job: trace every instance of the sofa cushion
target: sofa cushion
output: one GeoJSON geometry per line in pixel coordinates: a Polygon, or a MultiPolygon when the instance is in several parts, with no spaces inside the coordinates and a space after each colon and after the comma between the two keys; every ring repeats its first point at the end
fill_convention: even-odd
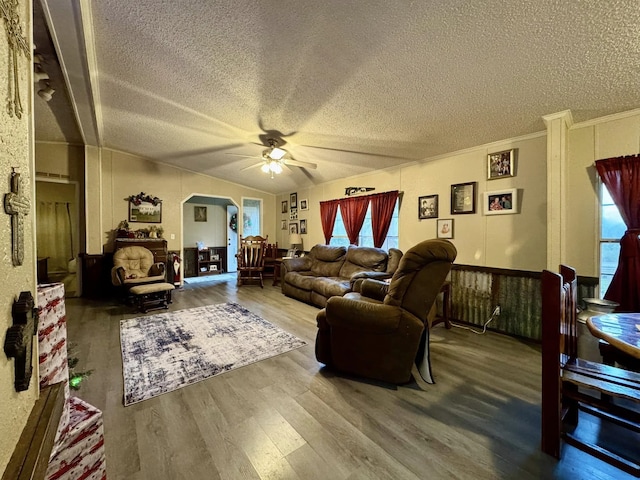
{"type": "Polygon", "coordinates": [[[373,247],[349,247],[347,252],[345,261],[341,268],[338,276],[343,278],[350,279],[353,274],[365,271],[385,271],[387,266],[387,253],[381,249],[373,247]]]}
{"type": "Polygon", "coordinates": [[[331,246],[318,244],[313,247],[310,252],[309,255],[312,259],[311,271],[313,275],[321,277],[335,277],[339,275],[340,269],[343,265],[346,251],[345,247],[339,246],[331,246]]]}
{"type": "Polygon", "coordinates": [[[313,283],[316,281],[317,277],[313,276],[310,272],[289,272],[285,274],[284,281],[290,285],[307,291],[311,291],[313,287],[313,283]]]}
{"type": "Polygon", "coordinates": [[[389,248],[386,272],[393,274],[396,271],[403,254],[401,250],[394,248],[389,248]]]}
{"type": "Polygon", "coordinates": [[[350,281],[342,278],[332,277],[316,277],[313,283],[313,290],[327,298],[334,296],[341,296],[350,291],[350,281]]]}

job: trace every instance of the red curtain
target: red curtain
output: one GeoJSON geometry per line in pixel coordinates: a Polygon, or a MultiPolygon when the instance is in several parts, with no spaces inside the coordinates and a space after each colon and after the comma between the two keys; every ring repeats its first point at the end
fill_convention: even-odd
{"type": "Polygon", "coordinates": [[[370,196],[366,196],[362,197],[352,197],[339,200],[341,214],[347,235],[351,245],[358,245],[358,237],[364,221],[369,203],[370,196]]]}
{"type": "Polygon", "coordinates": [[[398,191],[394,191],[371,195],[372,221],[372,226],[374,246],[380,248],[383,244],[386,238],[392,218],[393,213],[399,193],[398,191]]]}
{"type": "Polygon", "coordinates": [[[620,254],[618,266],[611,283],[604,298],[621,304],[616,311],[625,312],[640,312],[640,155],[629,156],[596,161],[596,168],[600,177],[610,193],[627,227],[626,231],[620,242],[620,254]]]}
{"type": "Polygon", "coordinates": [[[326,243],[328,246],[332,237],[339,202],[338,200],[320,201],[320,210],[322,227],[326,243]]]}

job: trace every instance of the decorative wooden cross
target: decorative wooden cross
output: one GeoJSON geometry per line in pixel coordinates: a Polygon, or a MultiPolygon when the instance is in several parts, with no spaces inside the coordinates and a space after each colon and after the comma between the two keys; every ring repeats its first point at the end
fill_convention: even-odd
{"type": "Polygon", "coordinates": [[[7,34],[10,53],[9,60],[13,67],[9,69],[9,83],[8,88],[10,93],[13,86],[13,97],[12,99],[9,92],[8,99],[7,109],[10,116],[15,115],[19,120],[22,116],[23,110],[20,98],[17,57],[19,52],[23,53],[28,60],[30,57],[30,50],[27,39],[23,35],[18,12],[19,0],[0,0],[0,12],[3,17],[7,34]],[[13,85],[11,81],[13,76],[13,85]]]}
{"type": "Polygon", "coordinates": [[[30,209],[30,205],[29,198],[21,195],[20,190],[21,183],[20,174],[12,167],[11,180],[11,193],[5,194],[4,205],[6,213],[11,215],[12,237],[12,260],[14,266],[22,265],[24,257],[24,216],[28,214],[30,209]]]}

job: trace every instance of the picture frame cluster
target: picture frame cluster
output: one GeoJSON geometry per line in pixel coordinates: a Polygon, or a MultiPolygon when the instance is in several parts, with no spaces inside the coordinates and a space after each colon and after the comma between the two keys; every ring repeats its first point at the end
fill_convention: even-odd
{"type": "Polygon", "coordinates": [[[289,195],[289,200],[283,200],[281,203],[281,213],[284,215],[288,215],[288,219],[281,219],[281,230],[288,230],[290,234],[299,233],[304,235],[307,234],[307,219],[305,218],[298,219],[299,212],[305,211],[309,211],[309,203],[307,199],[298,199],[297,191],[289,195]]]}
{"type": "MultiPolygon", "coordinates": [[[[518,189],[510,187],[483,192],[481,199],[481,209],[483,214],[488,216],[495,215],[515,214],[519,213],[520,198],[518,189]]],[[[478,194],[477,190],[478,182],[470,182],[451,184],[450,189],[450,215],[476,214],[478,210],[477,205],[478,194]]],[[[439,219],[439,194],[431,194],[418,197],[418,220],[437,219],[436,225],[437,229],[437,238],[453,239],[454,225],[454,218],[439,219]]],[[[487,154],[486,162],[487,180],[495,180],[516,176],[516,158],[517,148],[487,154]]]]}

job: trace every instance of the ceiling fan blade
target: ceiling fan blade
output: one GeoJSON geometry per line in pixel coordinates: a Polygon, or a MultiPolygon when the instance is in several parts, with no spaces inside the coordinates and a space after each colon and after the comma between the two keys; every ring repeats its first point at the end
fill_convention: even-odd
{"type": "Polygon", "coordinates": [[[252,169],[258,167],[262,166],[264,163],[265,162],[261,162],[245,167],[239,170],[240,171],[244,171],[252,169]]]}
{"type": "Polygon", "coordinates": [[[252,155],[240,154],[225,152],[225,154],[233,156],[235,156],[247,158],[255,158],[259,156],[255,155],[252,155]]]}
{"type": "Polygon", "coordinates": [[[317,169],[317,164],[308,162],[295,160],[290,158],[285,158],[284,161],[285,164],[299,167],[304,168],[313,169],[317,169]]]}
{"type": "Polygon", "coordinates": [[[392,158],[411,160],[415,159],[408,157],[374,153],[358,151],[342,149],[333,148],[316,146],[312,145],[299,145],[305,147],[325,150],[355,154],[371,156],[377,157],[392,158]]]}

